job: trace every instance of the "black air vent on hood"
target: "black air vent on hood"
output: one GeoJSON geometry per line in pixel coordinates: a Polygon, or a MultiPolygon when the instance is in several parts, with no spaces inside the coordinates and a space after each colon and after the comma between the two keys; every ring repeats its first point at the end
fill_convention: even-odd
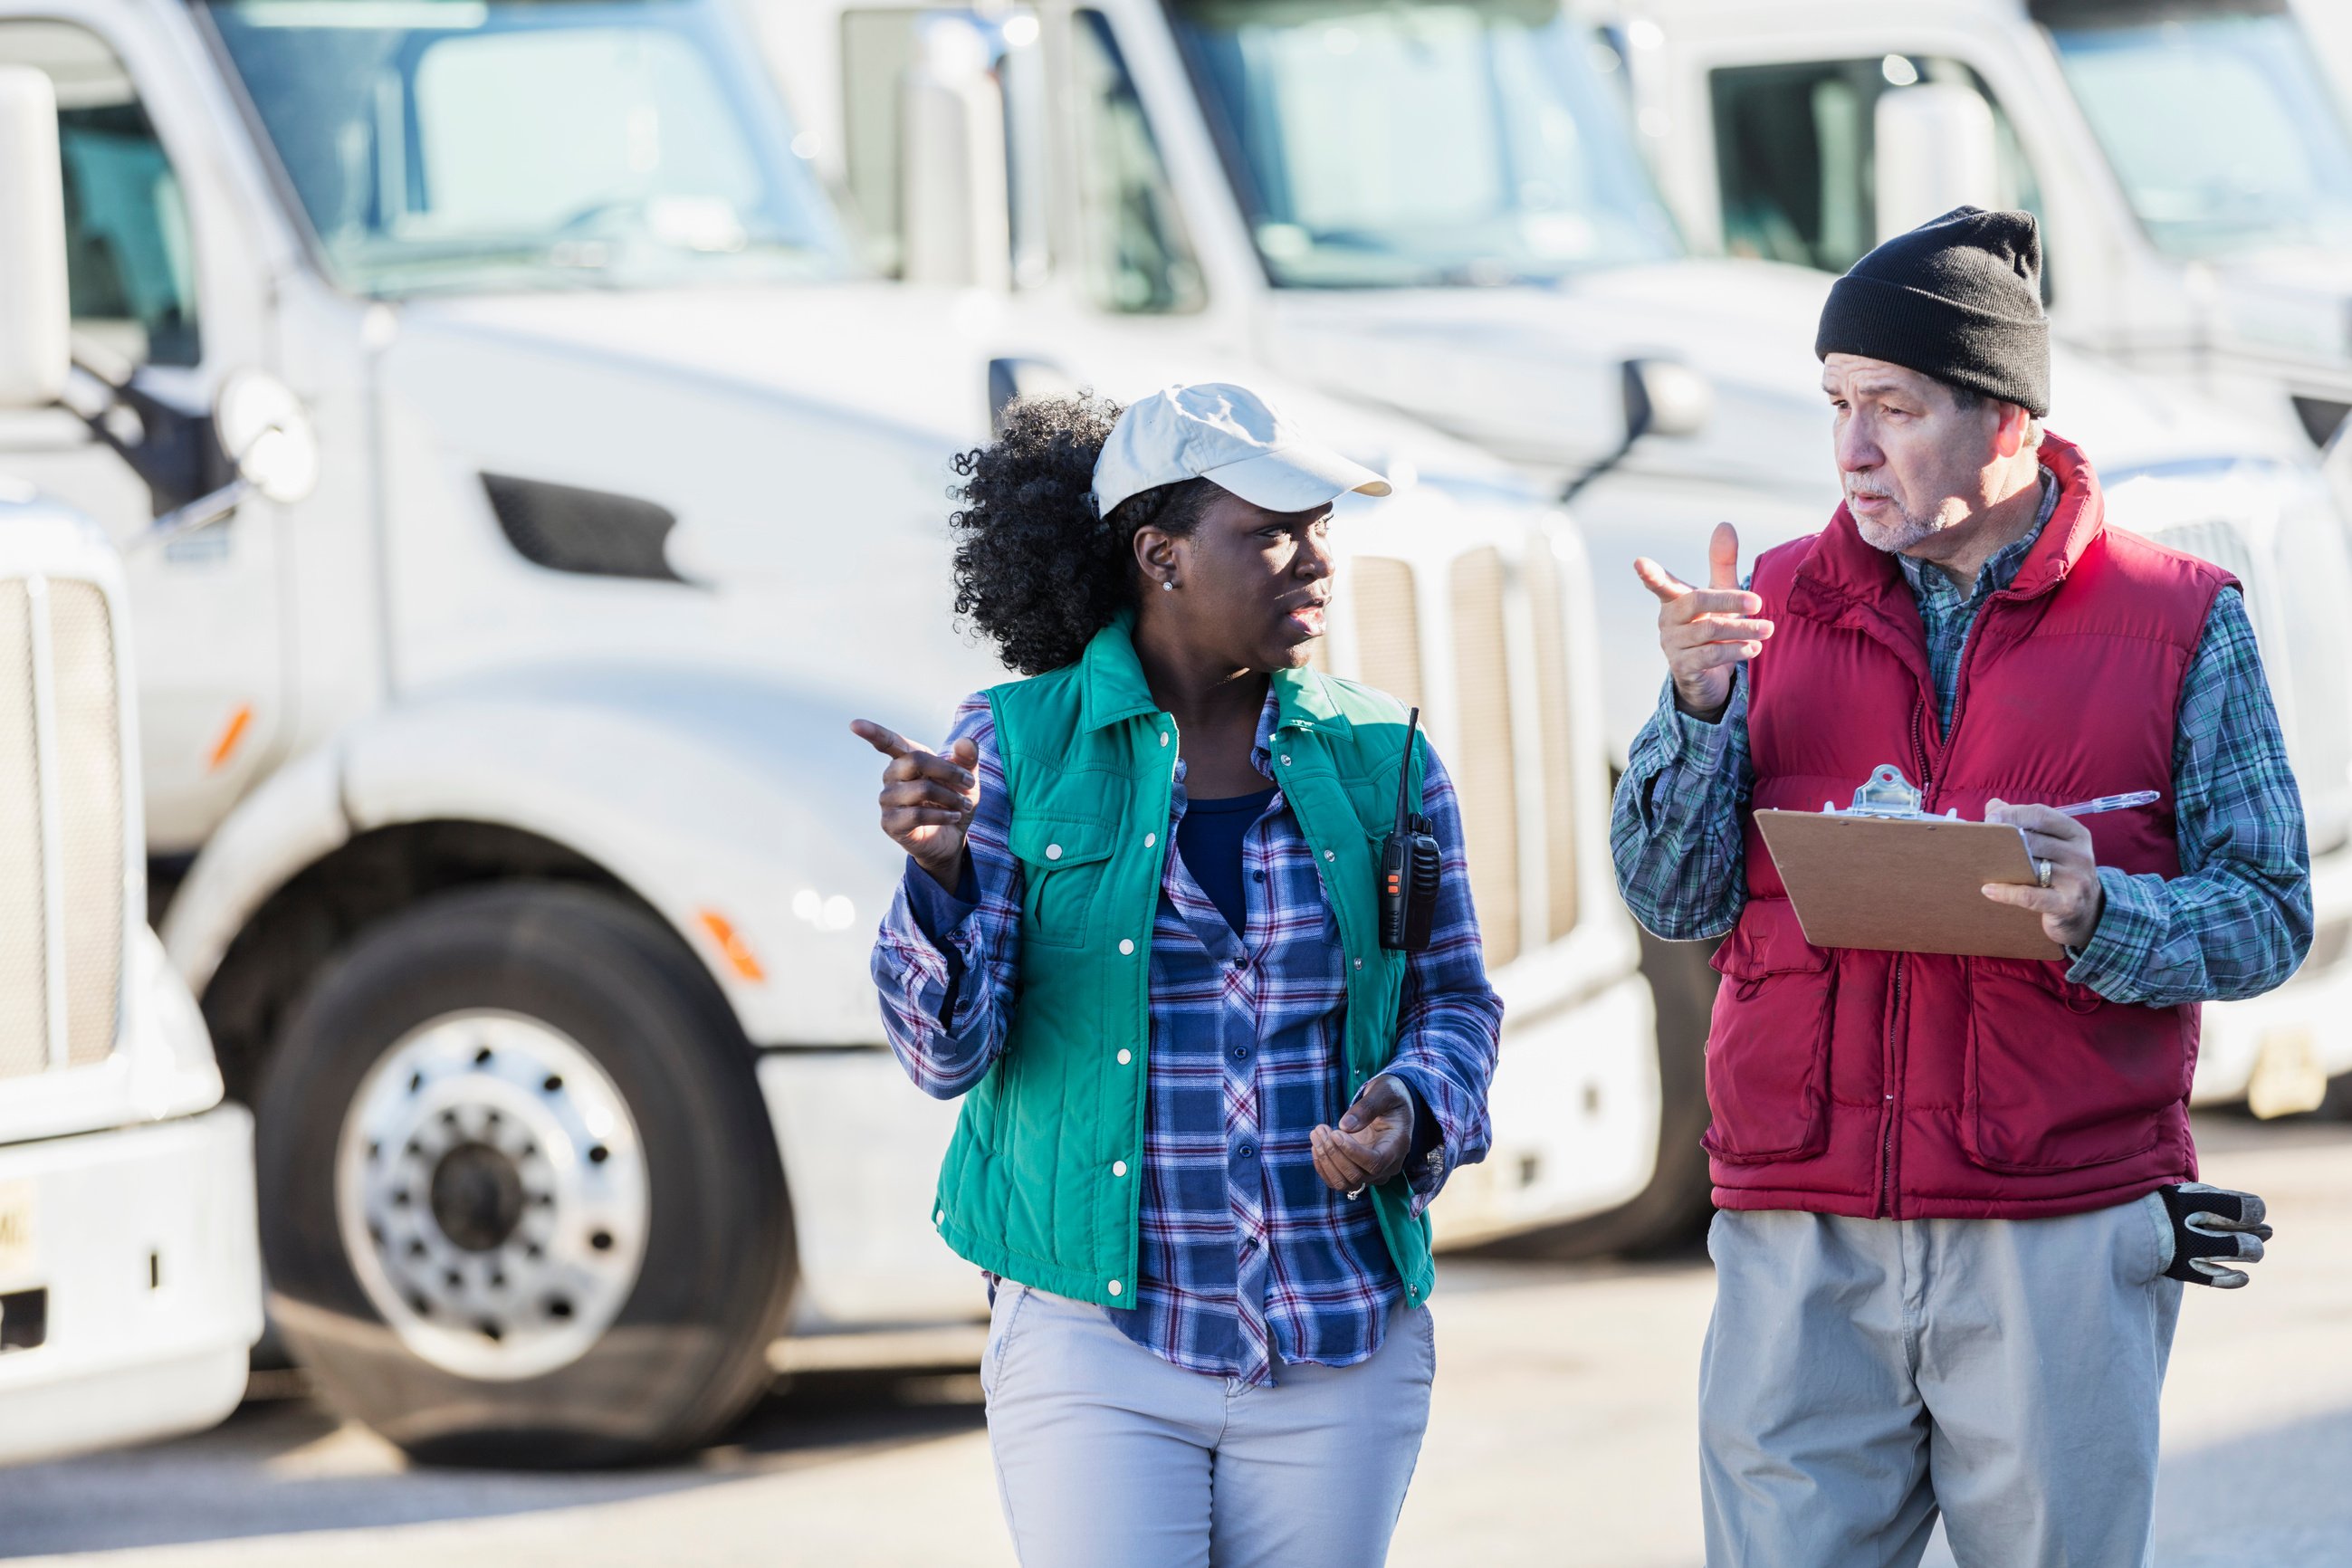
{"type": "Polygon", "coordinates": [[[668,564],[663,544],[677,521],[673,513],[654,502],[610,492],[487,473],[481,479],[502,531],[518,552],[537,565],[560,572],[671,582],[685,582],[668,564]]]}

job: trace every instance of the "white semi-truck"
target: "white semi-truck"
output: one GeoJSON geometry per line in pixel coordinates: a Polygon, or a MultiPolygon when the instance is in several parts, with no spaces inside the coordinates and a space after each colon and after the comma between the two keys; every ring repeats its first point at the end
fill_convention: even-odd
{"type": "Polygon", "coordinates": [[[951,622],[945,517],[951,454],[987,438],[992,407],[1021,390],[1086,381],[1117,395],[1238,370],[1399,485],[1394,499],[1345,508],[1329,665],[1417,697],[1463,787],[1490,967],[1508,1005],[1491,1160],[1457,1175],[1436,1215],[1448,1246],[1618,1209],[1652,1180],[1664,1100],[1634,930],[1612,894],[1591,587],[1580,541],[1543,493],[1490,456],[1409,418],[1316,395],[1183,334],[986,289],[916,289],[866,276],[733,10],[717,0],[340,4],[289,0],[0,0],[0,65],[33,66],[56,84],[78,368],[59,406],[0,414],[0,460],[128,541],[167,513],[186,526],[131,559],[122,592],[142,636],[142,795],[165,949],[204,1004],[230,1089],[256,1112],[272,1318],[329,1398],[423,1456],[545,1463],[638,1457],[708,1436],[762,1385],[773,1336],[970,1318],[978,1285],[928,1228],[931,1179],[954,1112],[910,1089],[882,1045],[867,950],[902,863],[874,826],[875,763],[845,725],[862,713],[919,733],[1001,672],[951,622]],[[188,506],[231,479],[220,440],[233,389],[308,481],[188,506]]]}
{"type": "MultiPolygon", "coordinates": [[[[137,713],[128,681],[134,664],[125,579],[116,551],[94,524],[24,480],[0,456],[0,1465],[160,1437],[210,1426],[235,1407],[247,1387],[247,1351],[262,1329],[250,1118],[223,1101],[223,1085],[200,1013],[144,920],[137,713]]],[[[66,257],[54,96],[45,75],[0,66],[0,410],[41,406],[59,395],[67,374],[66,257]]]]}

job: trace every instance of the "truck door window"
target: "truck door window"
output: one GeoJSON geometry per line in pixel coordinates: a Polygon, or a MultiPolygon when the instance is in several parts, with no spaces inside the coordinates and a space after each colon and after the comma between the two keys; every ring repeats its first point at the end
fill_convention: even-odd
{"type": "Polygon", "coordinates": [[[1874,113],[1880,94],[1923,81],[1953,81],[1974,88],[1993,110],[2004,205],[2041,212],[2041,193],[2009,119],[1980,77],[1964,63],[1948,58],[1894,56],[1717,69],[1710,79],[1724,239],[1727,251],[1843,272],[1872,247],[1875,233],[1874,113]]]}
{"type": "Polygon", "coordinates": [[[1108,18],[1095,10],[1078,12],[1074,31],[1076,144],[1087,286],[1099,307],[1128,313],[1171,313],[1197,310],[1206,303],[1202,272],[1148,117],[1108,18]]]}
{"type": "Polygon", "coordinates": [[[2338,253],[2352,244],[2352,135],[2298,20],[2282,5],[2245,0],[2200,16],[2146,4],[2063,5],[2039,0],[2034,12],[2048,24],[2065,77],[2140,224],[2158,249],[2190,260],[2283,247],[2338,253]]]}
{"type": "Polygon", "coordinates": [[[188,216],[181,184],[124,68],[101,39],[80,27],[51,21],[0,22],[0,63],[34,66],[48,73],[57,91],[67,226],[68,283],[74,331],[131,363],[185,367],[199,363],[198,311],[188,216]]]}

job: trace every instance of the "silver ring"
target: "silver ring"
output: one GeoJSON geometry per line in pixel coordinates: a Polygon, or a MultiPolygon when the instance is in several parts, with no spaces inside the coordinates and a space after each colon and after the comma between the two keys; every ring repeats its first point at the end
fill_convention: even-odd
{"type": "Polygon", "coordinates": [[[2045,889],[2051,887],[2054,867],[2053,862],[2045,858],[2037,858],[2034,862],[2038,885],[2045,889]]]}

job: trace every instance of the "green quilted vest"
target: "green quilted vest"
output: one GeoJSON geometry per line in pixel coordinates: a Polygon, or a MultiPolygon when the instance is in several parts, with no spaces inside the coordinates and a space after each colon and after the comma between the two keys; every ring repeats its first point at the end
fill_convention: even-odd
{"type": "MultiPolygon", "coordinates": [[[[933,1223],[953,1250],[985,1269],[1039,1289],[1113,1307],[1133,1307],[1147,1098],[1150,945],[1166,854],[1177,743],[1174,720],[1153,703],[1122,619],[1095,637],[1077,664],[988,691],[1011,806],[1011,844],[1025,877],[1017,999],[1005,1053],[967,1098],[940,1174],[933,1223]]],[[[1392,1059],[1406,958],[1379,946],[1375,891],[1377,844],[1391,825],[1407,726],[1398,703],[1378,691],[1305,669],[1273,675],[1279,716],[1273,745],[1274,775],[1320,863],[1346,960],[1345,1080],[1349,1098],[1392,1059]]],[[[1369,1194],[1411,1305],[1423,1303],[1434,1280],[1427,1219],[1409,1215],[1409,1187],[1401,1174],[1369,1194]]],[[[1412,798],[1418,803],[1422,758],[1415,754],[1412,798]]]]}

